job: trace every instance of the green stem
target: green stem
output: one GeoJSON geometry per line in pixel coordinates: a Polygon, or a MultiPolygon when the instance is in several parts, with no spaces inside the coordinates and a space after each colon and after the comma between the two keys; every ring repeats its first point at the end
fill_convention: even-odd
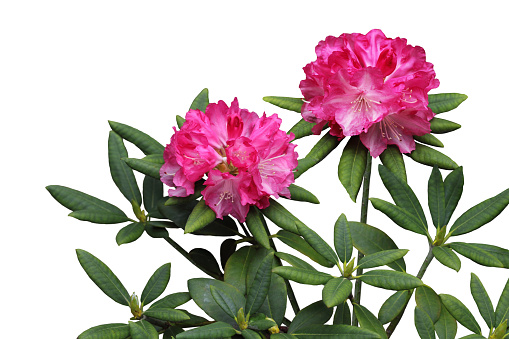
{"type": "Polygon", "coordinates": [[[181,246],[168,236],[164,237],[164,239],[182,255],[190,262],[205,273],[215,279],[223,281],[223,276],[218,275],[218,274],[213,272],[202,266],[193,259],[188,252],[181,247],[181,246]]]}
{"type": "MultiPolygon", "coordinates": [[[[367,217],[369,201],[369,192],[371,172],[372,162],[372,157],[368,154],[366,163],[366,167],[363,178],[363,186],[361,206],[361,212],[360,223],[367,223],[367,217]]],[[[357,279],[355,283],[355,288],[354,299],[355,303],[360,304],[362,283],[360,279],[357,279]]],[[[358,326],[358,320],[353,312],[352,319],[352,326],[358,326]]],[[[357,259],[357,263],[365,256],[358,250],[357,259]]],[[[363,268],[359,268],[356,272],[356,276],[361,276],[363,272],[363,268]]]]}
{"type": "MultiPolygon", "coordinates": [[[[390,337],[401,320],[405,311],[409,301],[414,291],[415,290],[410,290],[410,294],[407,301],[405,305],[399,314],[392,321],[389,325],[386,330],[387,337],[390,338],[390,337]]],[[[430,244],[429,249],[429,251],[417,275],[415,276],[421,280],[431,262],[434,257],[432,252],[433,246],[434,245],[430,244]]]]}

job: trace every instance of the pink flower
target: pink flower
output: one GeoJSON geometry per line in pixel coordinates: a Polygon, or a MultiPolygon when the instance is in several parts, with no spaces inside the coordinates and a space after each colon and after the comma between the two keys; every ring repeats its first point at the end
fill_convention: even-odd
{"type": "Polygon", "coordinates": [[[165,162],[160,171],[162,182],[170,186],[168,196],[184,197],[194,193],[195,182],[206,177],[205,188],[202,193],[206,204],[215,211],[218,218],[231,214],[241,222],[244,222],[250,206],[255,205],[260,208],[268,207],[270,196],[279,197],[280,195],[290,197],[288,186],[294,182],[293,170],[297,165],[297,154],[294,150],[295,146],[289,142],[294,138],[293,134],[288,135],[280,129],[281,120],[276,115],[260,117],[255,113],[239,108],[236,97],[229,108],[223,101],[207,106],[205,113],[198,110],[191,110],[186,115],[186,121],[179,131],[174,128],[175,133],[166,147],[164,154],[165,162]]]}
{"type": "Polygon", "coordinates": [[[415,149],[414,135],[422,135],[430,132],[429,122],[435,115],[427,108],[429,90],[438,87],[439,82],[435,77],[432,63],[426,62],[425,51],[421,47],[408,45],[405,38],[388,39],[381,30],[372,30],[367,34],[343,34],[338,37],[330,36],[319,42],[316,48],[317,60],[303,67],[307,78],[301,81],[300,87],[305,100],[302,110],[303,119],[316,124],[312,133],[319,134],[327,122],[331,128],[330,133],[339,137],[360,135],[363,143],[370,151],[371,155],[376,157],[390,144],[396,144],[402,153],[408,153],[415,149]]]}

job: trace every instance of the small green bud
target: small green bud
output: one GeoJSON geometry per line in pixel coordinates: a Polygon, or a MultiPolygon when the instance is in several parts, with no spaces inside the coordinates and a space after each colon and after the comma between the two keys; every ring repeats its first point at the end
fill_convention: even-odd
{"type": "Polygon", "coordinates": [[[243,308],[240,308],[237,313],[237,315],[235,318],[236,321],[241,331],[247,329],[248,327],[248,320],[246,320],[246,319],[243,308]]]}
{"type": "Polygon", "coordinates": [[[131,312],[135,319],[140,319],[143,313],[143,305],[140,305],[139,300],[136,294],[134,292],[132,293],[129,305],[131,312]]]}
{"type": "Polygon", "coordinates": [[[500,323],[500,324],[489,338],[490,339],[503,339],[506,333],[507,329],[507,318],[504,322],[500,323]]]}
{"type": "Polygon", "coordinates": [[[354,265],[355,261],[355,258],[352,258],[350,262],[345,266],[344,271],[344,277],[346,278],[350,277],[353,272],[354,265]]]}
{"type": "Polygon", "coordinates": [[[147,221],[145,213],[145,211],[142,211],[140,207],[137,202],[133,200],[131,203],[132,204],[133,212],[140,222],[145,222],[147,221]]]}
{"type": "Polygon", "coordinates": [[[446,226],[442,226],[444,227],[438,227],[435,239],[433,243],[434,246],[438,246],[442,245],[446,234],[446,226]]]}
{"type": "Polygon", "coordinates": [[[269,333],[272,334],[276,334],[280,332],[279,327],[276,325],[268,329],[269,333]]]}

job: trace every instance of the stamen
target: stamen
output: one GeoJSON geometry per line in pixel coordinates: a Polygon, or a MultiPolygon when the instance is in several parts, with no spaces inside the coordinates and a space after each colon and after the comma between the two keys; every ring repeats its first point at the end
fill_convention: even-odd
{"type": "Polygon", "coordinates": [[[353,101],[350,102],[353,106],[352,108],[354,113],[363,112],[365,112],[371,109],[371,103],[377,104],[381,104],[383,102],[366,98],[363,92],[353,101]]]}
{"type": "Polygon", "coordinates": [[[220,194],[220,200],[213,206],[217,206],[224,200],[231,200],[232,203],[234,203],[234,197],[232,193],[228,191],[225,191],[220,194]]]}
{"type": "Polygon", "coordinates": [[[380,123],[379,127],[383,138],[387,138],[388,140],[392,140],[392,136],[396,138],[400,141],[402,141],[401,136],[403,135],[397,130],[399,129],[403,130],[404,128],[405,127],[397,123],[389,116],[386,116],[380,123]]]}

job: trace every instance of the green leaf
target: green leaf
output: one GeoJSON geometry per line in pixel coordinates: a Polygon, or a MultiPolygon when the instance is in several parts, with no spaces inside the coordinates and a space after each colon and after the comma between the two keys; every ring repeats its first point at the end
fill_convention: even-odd
{"type": "Polygon", "coordinates": [[[337,220],[334,227],[334,245],[337,253],[341,262],[345,263],[350,261],[352,255],[353,249],[353,244],[351,236],[349,224],[344,214],[341,214],[337,220]]]}
{"type": "Polygon", "coordinates": [[[499,194],[482,202],[471,208],[461,215],[454,223],[451,227],[450,234],[454,236],[468,233],[481,227],[495,218],[506,208],[509,203],[509,188],[499,194]]]}
{"type": "Polygon", "coordinates": [[[388,145],[386,150],[380,154],[380,159],[383,165],[388,168],[391,172],[404,182],[406,183],[407,181],[406,171],[404,162],[403,157],[397,146],[393,145],[388,145]]]}
{"type": "Polygon", "coordinates": [[[383,339],[388,339],[384,328],[382,324],[368,309],[358,304],[354,304],[354,311],[355,315],[358,320],[361,327],[376,333],[383,339]]]}
{"type": "Polygon", "coordinates": [[[268,236],[263,223],[261,219],[263,217],[260,213],[256,207],[251,207],[246,217],[246,224],[249,230],[257,242],[266,249],[271,249],[268,236]]]}
{"type": "Polygon", "coordinates": [[[132,242],[138,239],[143,233],[145,229],[145,224],[141,222],[136,222],[128,225],[124,227],[117,233],[116,240],[117,244],[120,245],[132,242]]]}
{"type": "Polygon", "coordinates": [[[301,109],[303,104],[303,99],[301,98],[284,97],[276,96],[266,96],[262,98],[265,101],[281,108],[299,113],[301,113],[301,109]]]}
{"type": "Polygon", "coordinates": [[[256,251],[254,247],[250,246],[246,246],[241,248],[230,256],[225,266],[224,281],[229,284],[235,287],[239,290],[242,295],[245,295],[247,290],[246,281],[247,274],[249,266],[254,256],[256,251]]]}
{"type": "Polygon", "coordinates": [[[430,212],[432,217],[433,223],[436,228],[443,227],[446,225],[445,220],[445,192],[444,183],[440,172],[438,168],[434,166],[430,177],[428,183],[428,204],[430,212]]]}
{"type": "Polygon", "coordinates": [[[197,263],[201,266],[206,268],[210,271],[214,273],[218,276],[222,276],[223,275],[215,258],[208,250],[201,248],[195,248],[189,252],[190,257],[197,263]]]}
{"type": "Polygon", "coordinates": [[[238,311],[234,302],[228,295],[219,290],[215,287],[214,286],[210,286],[210,291],[213,298],[216,302],[226,314],[228,314],[234,320],[236,316],[238,311]]]}
{"type": "Polygon", "coordinates": [[[449,313],[445,307],[442,307],[440,316],[439,320],[435,323],[434,327],[439,339],[453,339],[456,337],[457,329],[457,325],[456,321],[453,316],[449,313]]]}
{"type": "Polygon", "coordinates": [[[458,166],[454,161],[447,156],[440,152],[436,150],[422,144],[416,143],[415,146],[415,150],[408,154],[407,154],[410,158],[419,163],[430,166],[437,166],[442,169],[452,170],[457,168],[458,166]]]}
{"type": "Polygon", "coordinates": [[[440,294],[440,296],[443,306],[445,306],[449,313],[462,325],[466,328],[475,333],[481,335],[481,330],[479,325],[467,307],[460,301],[456,298],[450,295],[446,294],[440,294]]]}
{"type": "Polygon", "coordinates": [[[469,97],[463,94],[455,93],[441,93],[439,94],[432,94],[428,95],[428,106],[433,112],[433,113],[437,114],[445,112],[452,110],[456,108],[464,101],[469,97]]]}
{"type": "Polygon", "coordinates": [[[439,134],[448,133],[458,129],[462,126],[454,122],[448,120],[435,117],[430,121],[430,124],[431,132],[435,134],[439,134]]]}
{"type": "Polygon", "coordinates": [[[159,153],[161,154],[151,154],[147,155],[141,159],[143,160],[157,164],[163,165],[165,162],[164,158],[163,153],[159,153]]]}
{"type": "Polygon", "coordinates": [[[209,93],[207,88],[204,88],[195,98],[192,103],[189,109],[190,110],[199,110],[203,112],[205,112],[207,107],[209,103],[209,93]]]}
{"type": "Polygon", "coordinates": [[[504,267],[503,263],[494,256],[480,247],[475,244],[464,243],[458,242],[453,243],[448,244],[453,250],[462,255],[481,265],[489,267],[504,267]]]}
{"type": "Polygon", "coordinates": [[[398,206],[392,204],[383,200],[375,198],[369,198],[374,208],[380,211],[386,215],[395,223],[399,226],[410,231],[420,234],[424,235],[428,235],[427,226],[425,226],[410,212],[398,206]]]}
{"type": "MultiPolygon", "coordinates": [[[[375,227],[362,223],[349,221],[350,231],[354,247],[356,247],[362,254],[367,255],[386,250],[399,249],[394,242],[387,234],[375,227]]],[[[403,272],[407,269],[403,257],[387,265],[392,269],[403,272]]]]}
{"type": "Polygon", "coordinates": [[[65,207],[73,211],[73,212],[68,215],[75,217],[80,220],[89,221],[94,223],[111,224],[124,222],[129,220],[125,213],[115,206],[109,203],[91,196],[82,192],[62,186],[55,185],[51,185],[46,187],[46,188],[57,201],[65,207]]]}
{"type": "Polygon", "coordinates": [[[472,334],[465,336],[458,339],[487,339],[484,336],[476,334],[472,334]]]}
{"type": "Polygon", "coordinates": [[[441,263],[445,266],[450,268],[458,272],[460,270],[461,266],[461,262],[459,258],[450,248],[444,247],[433,247],[432,251],[435,258],[441,263]]]}
{"type": "Polygon", "coordinates": [[[216,213],[209,207],[205,204],[205,200],[203,198],[194,208],[188,218],[185,227],[185,233],[189,233],[200,230],[211,223],[216,219],[216,213]]]}
{"type": "Polygon", "coordinates": [[[175,308],[188,302],[191,298],[189,292],[178,292],[169,295],[153,303],[150,307],[150,309],[157,308],[175,308]]]}
{"type": "Polygon", "coordinates": [[[340,181],[352,200],[355,202],[359,191],[363,181],[363,178],[366,167],[366,163],[368,155],[368,151],[361,141],[359,137],[351,137],[349,140],[342,153],[338,167],[338,176],[340,181]]]}
{"type": "Polygon", "coordinates": [[[232,337],[236,334],[236,330],[229,324],[224,322],[218,321],[218,322],[211,324],[203,326],[184,332],[178,334],[176,338],[179,339],[219,339],[232,337]]]}
{"type": "Polygon", "coordinates": [[[177,334],[184,332],[184,331],[181,327],[175,326],[169,326],[165,331],[163,337],[163,339],[173,339],[175,338],[177,334]]]}
{"type": "Polygon", "coordinates": [[[454,170],[446,177],[444,181],[445,203],[445,215],[444,224],[447,225],[448,224],[453,213],[457,206],[462,194],[464,182],[463,171],[463,167],[459,167],[454,170]]]}
{"type": "Polygon", "coordinates": [[[181,129],[184,123],[185,123],[185,119],[181,116],[180,115],[176,115],[176,122],[179,129],[181,129]]]}
{"type": "Polygon", "coordinates": [[[173,322],[179,322],[190,319],[190,318],[185,312],[171,308],[158,307],[156,308],[151,308],[144,312],[143,314],[149,317],[155,318],[161,320],[173,322]]]}
{"type": "Polygon", "coordinates": [[[304,159],[299,159],[299,164],[295,170],[294,175],[295,180],[306,171],[320,162],[330,153],[338,146],[341,140],[338,140],[338,137],[330,135],[331,134],[327,133],[320,139],[306,156],[304,159]]]}
{"type": "Polygon", "coordinates": [[[300,268],[292,267],[279,266],[274,268],[271,272],[275,273],[288,280],[291,280],[300,283],[310,285],[323,285],[327,283],[327,282],[334,277],[326,273],[321,272],[314,270],[308,270],[300,268]]]}
{"type": "Polygon", "coordinates": [[[369,285],[386,289],[395,290],[405,290],[415,288],[423,285],[421,280],[409,274],[401,272],[389,270],[373,270],[364,273],[358,279],[365,283],[369,285]]]}
{"type": "Polygon", "coordinates": [[[290,192],[291,200],[299,201],[308,202],[315,204],[319,204],[320,203],[317,197],[310,192],[303,188],[294,184],[292,184],[288,187],[290,192]]]}
{"type": "Polygon", "coordinates": [[[167,263],[158,268],[151,277],[147,283],[142,293],[141,297],[141,301],[143,305],[147,305],[160,296],[165,290],[170,279],[171,267],[171,263],[167,263]]]}
{"type": "Polygon", "coordinates": [[[338,277],[330,280],[326,283],[322,291],[322,299],[327,307],[331,307],[336,306],[343,303],[348,297],[352,291],[353,286],[351,281],[342,277],[338,277]]]}
{"type": "Polygon", "coordinates": [[[395,249],[391,250],[387,250],[374,253],[365,256],[359,260],[357,264],[359,268],[365,269],[370,268],[377,267],[389,264],[405,256],[408,250],[404,249],[395,249]]]}
{"type": "Polygon", "coordinates": [[[314,231],[305,225],[303,224],[297,224],[298,231],[301,235],[306,241],[306,242],[310,244],[312,248],[330,262],[339,263],[337,255],[331,247],[314,231]]]}
{"type": "Polygon", "coordinates": [[[160,169],[162,165],[156,163],[141,159],[131,158],[127,158],[127,156],[122,158],[122,160],[128,167],[148,176],[149,176],[155,179],[160,179],[160,169]]]}
{"type": "Polygon", "coordinates": [[[271,198],[269,200],[270,206],[261,210],[262,214],[266,216],[269,219],[275,224],[283,229],[294,233],[298,233],[296,223],[301,221],[293,215],[289,211],[276,201],[271,198]]]}
{"type": "Polygon", "coordinates": [[[243,329],[241,333],[243,338],[248,339],[263,339],[261,335],[254,331],[250,329],[245,329],[244,331],[243,329]]]}
{"type": "Polygon", "coordinates": [[[495,322],[497,325],[509,319],[509,279],[508,279],[502,292],[496,308],[495,315],[495,322]]]}
{"type": "Polygon", "coordinates": [[[290,334],[284,333],[279,333],[275,334],[271,334],[270,339],[293,339],[298,338],[295,336],[290,334]]]}
{"type": "Polygon", "coordinates": [[[132,143],[138,147],[144,154],[162,154],[164,151],[164,146],[148,135],[130,126],[116,122],[112,121],[108,121],[109,124],[112,130],[122,138],[132,143]]]}
{"type": "Polygon", "coordinates": [[[305,255],[312,260],[321,265],[327,267],[333,267],[335,263],[329,261],[309,245],[306,241],[296,234],[284,230],[280,230],[276,235],[276,238],[280,240],[287,245],[305,255]]]}
{"type": "Polygon", "coordinates": [[[281,252],[278,252],[274,254],[281,259],[287,262],[294,267],[309,270],[316,270],[315,268],[306,262],[299,258],[290,254],[281,252]]]}
{"type": "Polygon", "coordinates": [[[254,277],[254,280],[247,294],[246,298],[245,311],[247,315],[254,314],[259,310],[267,296],[270,287],[272,271],[271,272],[274,256],[273,252],[269,252],[265,258],[261,262],[258,268],[254,277]]]}
{"type": "Polygon", "coordinates": [[[192,314],[185,310],[180,310],[190,317],[190,319],[179,322],[179,326],[185,327],[189,327],[202,326],[207,322],[209,321],[208,319],[192,314]]]}
{"type": "Polygon", "coordinates": [[[245,305],[245,297],[234,287],[224,282],[217,280],[205,278],[196,278],[188,280],[188,290],[195,303],[208,315],[218,322],[225,322],[234,325],[235,321],[215,302],[210,291],[210,286],[213,286],[230,297],[233,301],[237,310],[245,305]]]}
{"type": "Polygon", "coordinates": [[[157,204],[159,200],[163,197],[163,186],[162,182],[158,179],[153,178],[149,176],[145,176],[143,183],[143,198],[144,206],[146,210],[149,214],[154,213],[158,213],[157,204]]]}
{"type": "Polygon", "coordinates": [[[382,305],[380,309],[378,314],[378,318],[382,324],[388,323],[397,317],[404,308],[407,303],[409,299],[411,294],[408,290],[401,290],[403,291],[398,291],[389,297],[382,305]]]}
{"type": "Polygon", "coordinates": [[[141,320],[137,322],[129,322],[129,326],[131,338],[134,339],[155,339],[159,338],[158,332],[157,331],[152,324],[151,325],[148,321],[142,320],[141,320]]]}
{"type": "Polygon", "coordinates": [[[130,297],[127,291],[120,281],[110,269],[100,260],[88,252],[77,248],[76,252],[80,264],[90,278],[105,294],[116,302],[129,307],[130,297]]]}
{"type": "Polygon", "coordinates": [[[125,324],[117,323],[110,324],[106,324],[93,327],[85,331],[78,336],[78,339],[100,339],[104,338],[113,339],[125,339],[129,337],[130,333],[129,329],[129,325],[125,324]]]}
{"type": "Polygon", "coordinates": [[[295,136],[294,140],[300,139],[300,138],[311,135],[313,134],[312,129],[315,125],[316,124],[308,122],[303,119],[300,119],[288,132],[288,134],[293,133],[295,136]]]}
{"type": "Polygon", "coordinates": [[[162,227],[161,226],[163,222],[161,221],[151,221],[147,223],[145,223],[145,231],[150,237],[155,238],[164,238],[169,236],[169,232],[165,229],[166,227],[171,228],[175,228],[173,223],[169,222],[168,224],[163,224],[166,226],[162,227]]]}
{"type": "Polygon", "coordinates": [[[444,147],[443,143],[436,137],[434,135],[430,134],[424,134],[426,135],[418,136],[414,136],[414,139],[417,141],[421,142],[421,143],[437,147],[444,147]]]}
{"type": "Polygon", "coordinates": [[[471,273],[470,287],[471,293],[478,308],[481,315],[487,324],[488,328],[495,328],[498,324],[495,320],[495,314],[492,302],[483,285],[480,279],[473,273],[471,273]]]}
{"type": "Polygon", "coordinates": [[[340,304],[336,307],[336,311],[334,315],[333,322],[334,325],[351,325],[351,312],[347,301],[344,301],[344,302],[340,304]]]}
{"type": "Polygon", "coordinates": [[[236,240],[234,239],[227,239],[222,242],[220,249],[220,257],[221,267],[224,269],[228,260],[231,256],[235,252],[237,247],[236,240]]]}
{"type": "MultiPolygon", "coordinates": [[[[293,320],[288,329],[289,334],[295,333],[304,328],[313,325],[322,325],[328,321],[331,317],[333,313],[333,309],[328,307],[321,301],[317,301],[300,310],[293,320]]],[[[299,339],[301,338],[299,335],[299,339]]]]}
{"type": "Polygon", "coordinates": [[[504,268],[509,268],[509,250],[495,246],[491,245],[475,243],[471,243],[470,245],[472,245],[478,248],[496,258],[501,262],[504,268]]]}
{"type": "Polygon", "coordinates": [[[423,339],[436,339],[434,325],[432,320],[426,312],[420,308],[416,306],[414,314],[414,323],[420,338],[423,339]]]}
{"type": "Polygon", "coordinates": [[[441,302],[440,298],[434,291],[434,290],[427,286],[421,286],[416,289],[415,299],[418,308],[426,313],[434,324],[437,322],[440,316],[441,312],[441,302]]]}
{"type": "Polygon", "coordinates": [[[310,325],[312,326],[305,327],[294,333],[300,339],[314,339],[318,338],[331,339],[380,339],[380,335],[369,330],[357,327],[344,325],[310,325]]]}

